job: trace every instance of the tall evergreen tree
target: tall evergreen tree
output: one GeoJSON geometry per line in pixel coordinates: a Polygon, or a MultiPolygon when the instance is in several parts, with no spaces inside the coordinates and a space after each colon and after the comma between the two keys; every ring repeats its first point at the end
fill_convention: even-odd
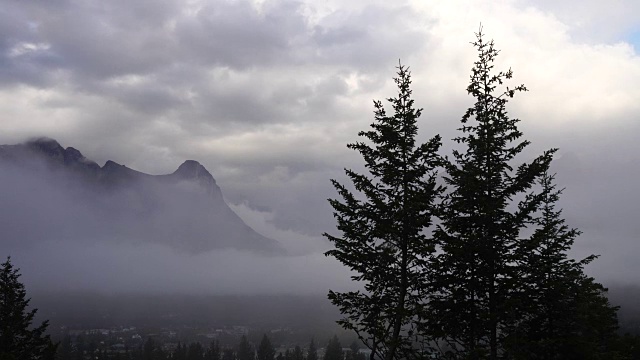
{"type": "MultiPolygon", "coordinates": [[[[164,352],[161,347],[161,344],[154,340],[153,338],[149,337],[145,342],[143,346],[142,359],[147,360],[163,360],[167,358],[166,354],[164,352]]],[[[181,348],[179,343],[176,353],[174,355],[174,359],[187,359],[186,353],[187,349],[186,344],[181,348]]],[[[94,351],[89,351],[89,353],[94,353],[94,351]]]]}
{"type": "Polygon", "coordinates": [[[388,99],[394,110],[394,115],[388,115],[380,101],[374,101],[375,121],[370,127],[374,130],[358,133],[372,144],[358,142],[347,145],[362,154],[369,176],[346,170],[358,196],[337,181],[331,180],[343,200],[330,200],[342,236],[325,235],[336,247],[325,254],[333,256],[354,272],[352,279],[363,284],[366,290],[341,293],[330,291],[329,298],[345,317],[338,322],[346,329],[353,330],[364,344],[371,349],[371,359],[383,358],[388,360],[413,356],[411,349],[417,343],[415,322],[425,304],[423,295],[425,280],[421,270],[434,251],[434,246],[423,231],[431,225],[435,199],[442,190],[436,184],[436,167],[439,161],[440,136],[435,136],[426,143],[416,146],[417,121],[423,110],[414,108],[414,101],[411,97],[411,77],[408,69],[400,64],[395,81],[399,91],[397,97],[388,99]]]}
{"type": "Polygon", "coordinates": [[[258,347],[257,354],[257,360],[274,360],[275,352],[274,348],[273,347],[269,338],[264,334],[262,339],[258,347]]]}
{"type": "Polygon", "coordinates": [[[225,348],[222,353],[222,360],[237,360],[237,357],[232,348],[225,348]]]}
{"type": "Polygon", "coordinates": [[[143,357],[141,357],[145,360],[154,360],[155,356],[156,345],[154,340],[152,339],[154,338],[148,337],[143,346],[143,357]]]}
{"type": "Polygon", "coordinates": [[[221,353],[220,348],[219,341],[215,340],[213,340],[210,344],[208,348],[205,353],[204,359],[207,360],[221,360],[221,353]]]}
{"type": "Polygon", "coordinates": [[[542,196],[540,213],[534,220],[535,230],[530,240],[521,247],[522,275],[521,290],[522,302],[521,320],[510,334],[510,354],[514,357],[524,359],[593,359],[605,356],[612,359],[611,347],[617,327],[616,308],[611,306],[605,296],[606,289],[584,274],[583,268],[597,257],[592,255],[580,261],[569,258],[568,252],[580,232],[567,226],[556,205],[563,190],[556,190],[554,175],[544,174],[538,181],[542,191],[542,196]]]}
{"type": "Polygon", "coordinates": [[[548,151],[531,162],[522,164],[515,169],[512,164],[515,158],[530,142],[520,139],[522,134],[517,127],[518,119],[509,118],[506,109],[507,101],[517,92],[527,90],[523,85],[498,91],[504,80],[512,78],[512,71],[493,73],[493,63],[498,53],[491,41],[486,43],[480,30],[474,43],[479,56],[472,69],[471,80],[467,90],[476,100],[474,106],[468,109],[462,119],[461,135],[453,140],[465,147],[463,151],[453,151],[453,159],[445,163],[446,173],[445,180],[450,190],[442,204],[441,222],[433,234],[441,249],[431,273],[436,286],[431,304],[436,314],[440,335],[455,353],[469,359],[498,359],[504,347],[504,335],[517,316],[518,308],[514,298],[514,290],[520,278],[517,255],[523,233],[540,203],[540,196],[529,196],[535,183],[548,169],[554,150],[548,151]]]}
{"type": "Polygon", "coordinates": [[[304,360],[304,358],[302,350],[300,347],[301,346],[296,345],[293,351],[292,358],[294,360],[304,360]]]}
{"type": "Polygon", "coordinates": [[[11,263],[11,259],[7,258],[5,262],[0,265],[0,360],[8,360],[55,359],[56,347],[45,333],[48,326],[48,321],[44,321],[41,325],[31,328],[37,309],[28,310],[30,299],[26,298],[26,291],[24,286],[19,280],[19,269],[15,269],[11,263]]]}
{"type": "Polygon", "coordinates": [[[201,344],[199,342],[190,343],[187,351],[187,360],[198,360],[203,359],[205,351],[201,344]]]}
{"type": "Polygon", "coordinates": [[[307,355],[306,360],[318,360],[318,358],[317,349],[313,337],[310,342],[307,355]]]}
{"type": "Polygon", "coordinates": [[[84,360],[84,353],[86,349],[85,341],[83,336],[79,334],[76,338],[74,349],[74,356],[73,360],[84,360]]]}
{"type": "Polygon", "coordinates": [[[247,335],[243,335],[240,340],[238,347],[237,356],[237,360],[255,360],[255,352],[253,346],[250,345],[246,336],[247,335]]]}
{"type": "Polygon", "coordinates": [[[327,345],[323,360],[342,360],[344,359],[342,350],[342,346],[338,338],[334,335],[329,341],[327,345]]]}
{"type": "Polygon", "coordinates": [[[70,360],[72,359],[73,347],[71,342],[71,338],[69,334],[66,334],[61,341],[58,346],[56,356],[56,360],[70,360]]]}

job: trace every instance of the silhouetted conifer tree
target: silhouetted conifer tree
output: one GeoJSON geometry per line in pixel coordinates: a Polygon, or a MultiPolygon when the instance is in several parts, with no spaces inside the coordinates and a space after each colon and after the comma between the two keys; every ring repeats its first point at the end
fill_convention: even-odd
{"type": "Polygon", "coordinates": [[[237,360],[255,360],[255,353],[253,348],[249,343],[247,337],[243,335],[238,346],[237,356],[237,360]]]}
{"type": "Polygon", "coordinates": [[[299,347],[301,346],[296,345],[293,351],[292,355],[292,359],[295,360],[304,360],[304,356],[301,348],[299,347]]]}
{"type": "Polygon", "coordinates": [[[327,345],[323,360],[344,360],[342,349],[342,346],[338,338],[334,335],[329,341],[327,345]]]}
{"type": "Polygon", "coordinates": [[[351,350],[346,353],[345,358],[347,360],[366,360],[366,356],[362,353],[360,351],[360,347],[358,341],[354,340],[349,347],[350,349],[351,350]]]}
{"type": "Polygon", "coordinates": [[[421,315],[424,304],[424,289],[426,284],[422,269],[434,251],[434,245],[423,231],[431,225],[434,200],[442,190],[436,184],[436,167],[440,159],[437,153],[440,146],[440,137],[436,136],[424,144],[416,145],[417,121],[423,110],[415,108],[410,87],[411,79],[409,69],[400,64],[395,81],[399,91],[397,97],[388,99],[394,110],[394,115],[388,115],[380,101],[374,101],[375,121],[370,127],[374,130],[358,133],[372,144],[357,142],[347,146],[362,154],[369,176],[345,170],[358,194],[353,194],[346,186],[331,180],[343,200],[330,200],[341,236],[324,235],[336,246],[325,255],[333,256],[355,272],[351,279],[363,283],[365,290],[341,293],[330,291],[329,298],[345,317],[338,322],[346,329],[355,331],[361,341],[372,350],[371,359],[383,358],[387,360],[413,356],[412,348],[417,344],[416,318],[421,315]]]}
{"type": "Polygon", "coordinates": [[[73,348],[70,335],[66,334],[63,338],[61,342],[59,343],[57,351],[56,358],[58,360],[72,360],[73,348]]]}
{"type": "Polygon", "coordinates": [[[313,337],[310,342],[308,351],[307,355],[306,360],[318,360],[318,358],[317,349],[313,337]]]}
{"type": "Polygon", "coordinates": [[[542,205],[539,215],[533,220],[536,228],[530,240],[522,244],[520,258],[522,262],[520,289],[521,305],[520,319],[509,332],[509,354],[515,358],[526,359],[582,359],[613,358],[612,348],[617,328],[616,308],[610,305],[605,295],[606,289],[584,274],[583,268],[597,257],[592,255],[580,261],[569,258],[568,252],[580,232],[567,226],[556,206],[562,190],[556,190],[554,176],[545,173],[538,181],[542,191],[542,205]]]}
{"type": "Polygon", "coordinates": [[[222,355],[222,360],[235,360],[237,359],[236,355],[233,350],[234,349],[227,348],[223,350],[222,355]]]}
{"type": "Polygon", "coordinates": [[[257,360],[274,360],[275,352],[275,351],[268,337],[264,334],[257,351],[257,360]]]}
{"type": "Polygon", "coordinates": [[[527,90],[523,85],[502,90],[496,88],[512,77],[512,71],[493,73],[493,63],[498,53],[491,41],[486,43],[480,30],[474,43],[479,56],[472,69],[471,81],[466,91],[476,99],[474,106],[468,109],[462,119],[461,135],[453,140],[465,147],[460,151],[453,151],[453,159],[445,163],[446,172],[445,181],[450,190],[442,204],[441,221],[433,235],[442,249],[435,262],[433,282],[436,286],[431,304],[436,312],[434,318],[439,324],[440,335],[459,357],[473,359],[498,359],[504,348],[504,336],[517,318],[518,304],[514,299],[521,278],[518,255],[522,240],[522,233],[528,226],[533,215],[540,205],[540,197],[529,196],[535,183],[547,170],[555,150],[548,151],[531,161],[514,168],[513,160],[530,142],[520,139],[522,134],[517,127],[518,119],[509,118],[505,106],[514,93],[527,90]]]}
{"type": "Polygon", "coordinates": [[[218,341],[216,340],[215,340],[210,343],[209,347],[206,351],[204,359],[208,360],[221,360],[220,346],[218,341]]]}
{"type": "Polygon", "coordinates": [[[201,360],[204,356],[204,349],[200,343],[198,342],[194,342],[189,345],[187,352],[187,360],[201,360]]]}
{"type": "Polygon", "coordinates": [[[0,265],[0,360],[9,360],[54,359],[56,354],[56,347],[45,333],[48,326],[48,321],[44,321],[41,325],[31,329],[31,326],[37,309],[28,310],[30,299],[26,298],[26,291],[24,286],[19,280],[19,269],[14,269],[9,257],[5,262],[0,265]]]}

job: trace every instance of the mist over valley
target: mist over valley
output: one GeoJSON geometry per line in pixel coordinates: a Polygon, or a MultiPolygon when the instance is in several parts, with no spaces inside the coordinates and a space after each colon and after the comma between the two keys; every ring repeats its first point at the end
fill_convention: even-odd
{"type": "Polygon", "coordinates": [[[285,234],[282,242],[259,234],[246,224],[226,203],[212,175],[196,161],[186,161],[170,175],[147,175],[108,160],[102,168],[71,147],[64,148],[54,140],[44,138],[17,145],[0,146],[0,188],[5,189],[0,195],[3,204],[0,225],[3,253],[10,254],[23,270],[25,281],[33,291],[80,291],[171,294],[321,294],[337,282],[345,284],[345,271],[325,259],[317,244],[303,237],[292,242],[285,234]]]}

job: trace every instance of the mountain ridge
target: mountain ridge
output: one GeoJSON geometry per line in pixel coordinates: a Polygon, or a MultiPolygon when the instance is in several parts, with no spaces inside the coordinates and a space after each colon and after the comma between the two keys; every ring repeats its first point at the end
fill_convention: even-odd
{"type": "Polygon", "coordinates": [[[185,160],[172,174],[150,175],[109,160],[102,166],[87,158],[78,150],[72,147],[65,148],[54,139],[42,137],[29,140],[23,143],[14,145],[0,145],[0,163],[8,169],[18,169],[56,184],[52,191],[62,188],[70,192],[81,206],[88,207],[97,214],[90,220],[101,224],[98,236],[135,239],[142,238],[194,254],[224,248],[272,254],[281,254],[285,252],[278,242],[259,234],[247,225],[225,202],[222,193],[213,176],[202,164],[194,160],[185,160]]]}

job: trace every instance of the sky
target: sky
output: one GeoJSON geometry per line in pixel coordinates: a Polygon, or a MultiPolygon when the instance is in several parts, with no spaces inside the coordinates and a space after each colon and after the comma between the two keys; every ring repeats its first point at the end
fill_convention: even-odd
{"type": "MultiPolygon", "coordinates": [[[[586,270],[604,281],[633,282],[639,270],[640,194],[635,188],[640,181],[640,86],[640,1],[517,0],[477,1],[259,0],[194,0],[34,1],[0,0],[0,144],[14,144],[36,136],[47,136],[78,149],[101,166],[107,159],[150,174],[172,173],[186,158],[199,161],[212,173],[231,207],[250,225],[262,234],[284,242],[306,256],[290,260],[309,270],[296,274],[296,281],[317,288],[332,287],[346,277],[345,271],[322,277],[321,272],[336,265],[321,255],[330,245],[320,236],[324,232],[336,232],[328,199],[337,196],[328,179],[345,180],[343,168],[363,169],[360,155],[346,148],[373,120],[372,100],[395,96],[393,77],[399,61],[412,70],[414,100],[424,111],[419,121],[419,141],[440,133],[444,138],[443,155],[449,151],[463,113],[474,101],[465,92],[475,54],[471,42],[480,26],[501,52],[495,68],[514,71],[513,85],[524,83],[530,91],[516,96],[508,105],[510,115],[520,119],[525,138],[533,142],[519,160],[527,161],[549,148],[560,148],[552,166],[560,186],[566,188],[561,202],[568,224],[583,231],[572,253],[578,257],[594,253],[602,256],[586,270]]],[[[85,256],[101,256],[109,252],[92,248],[85,256]]],[[[168,262],[158,249],[157,268],[168,262]]],[[[277,272],[292,276],[287,264],[282,264],[277,272]]],[[[211,259],[190,260],[205,264],[211,259]]],[[[248,282],[255,273],[244,274],[248,282]]]]}

